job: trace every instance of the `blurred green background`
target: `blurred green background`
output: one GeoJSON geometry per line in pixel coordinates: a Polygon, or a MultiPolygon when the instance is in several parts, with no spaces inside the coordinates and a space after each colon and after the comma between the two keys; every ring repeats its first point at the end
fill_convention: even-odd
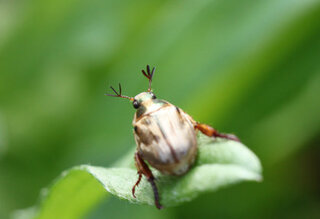
{"type": "Polygon", "coordinates": [[[272,217],[293,218],[320,218],[320,147],[320,0],[270,0],[266,1],[246,0],[153,1],[65,0],[5,0],[0,2],[0,218],[8,218],[13,210],[32,206],[37,202],[41,188],[48,186],[62,171],[75,165],[86,164],[109,166],[134,146],[131,124],[134,110],[128,101],[103,96],[110,86],[121,82],[124,94],[131,96],[147,89],[148,83],[140,71],[147,64],[157,67],[154,79],[153,88],[158,98],[166,99],[185,110],[197,120],[211,125],[224,132],[233,132],[260,157],[264,168],[264,181],[260,183],[246,183],[204,195],[189,203],[160,211],[151,206],[134,205],[116,198],[105,200],[85,218],[145,218],[268,218],[272,217]]]}

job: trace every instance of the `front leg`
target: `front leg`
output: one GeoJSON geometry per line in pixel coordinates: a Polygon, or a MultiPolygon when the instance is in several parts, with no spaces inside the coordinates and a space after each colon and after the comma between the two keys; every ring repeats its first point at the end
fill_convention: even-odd
{"type": "Polygon", "coordinates": [[[239,138],[236,136],[232,134],[228,134],[220,133],[216,130],[210,126],[205,124],[197,123],[196,122],[195,128],[199,130],[204,134],[210,137],[218,137],[227,139],[240,142],[239,138]]]}
{"type": "Polygon", "coordinates": [[[139,177],[136,183],[133,187],[132,190],[132,194],[135,199],[135,190],[136,186],[140,183],[142,175],[144,175],[150,183],[152,187],[154,193],[155,203],[156,207],[159,209],[163,208],[159,201],[160,198],[159,195],[157,187],[155,183],[155,179],[150,169],[137,152],[135,154],[135,164],[137,168],[139,176],[139,177]]]}

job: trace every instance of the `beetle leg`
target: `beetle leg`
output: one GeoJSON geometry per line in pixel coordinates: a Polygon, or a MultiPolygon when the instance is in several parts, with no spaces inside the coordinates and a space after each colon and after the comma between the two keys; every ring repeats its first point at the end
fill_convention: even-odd
{"type": "Polygon", "coordinates": [[[228,134],[220,133],[216,130],[210,126],[205,124],[197,123],[196,122],[195,128],[199,130],[204,134],[210,137],[218,137],[227,139],[240,142],[239,138],[236,136],[232,134],[228,134]]]}
{"type": "Polygon", "coordinates": [[[155,183],[155,179],[150,169],[137,152],[135,154],[135,164],[138,170],[139,177],[135,185],[133,186],[132,191],[133,196],[135,197],[134,192],[135,192],[135,188],[140,182],[142,174],[145,176],[151,185],[153,190],[155,200],[155,204],[158,209],[161,209],[162,207],[162,206],[159,201],[160,198],[159,195],[157,187],[155,183]]]}
{"type": "Polygon", "coordinates": [[[132,194],[134,198],[136,198],[135,193],[135,189],[139,184],[141,180],[142,176],[142,175],[143,174],[138,172],[139,176],[137,181],[133,187],[132,190],[132,194]]]}

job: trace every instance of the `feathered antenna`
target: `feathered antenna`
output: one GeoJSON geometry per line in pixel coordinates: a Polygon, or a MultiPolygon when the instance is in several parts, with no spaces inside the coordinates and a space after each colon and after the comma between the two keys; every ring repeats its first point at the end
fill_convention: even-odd
{"type": "Polygon", "coordinates": [[[122,92],[121,85],[119,82],[119,94],[111,85],[110,87],[114,92],[116,95],[106,94],[105,95],[114,97],[118,97],[128,99],[132,101],[134,100],[134,98],[127,96],[122,95],[122,92]]]}
{"type": "Polygon", "coordinates": [[[147,72],[144,70],[142,70],[143,75],[149,79],[149,85],[148,92],[151,92],[151,86],[153,75],[155,71],[155,67],[152,68],[152,71],[150,71],[150,67],[148,64],[146,67],[147,72]]]}

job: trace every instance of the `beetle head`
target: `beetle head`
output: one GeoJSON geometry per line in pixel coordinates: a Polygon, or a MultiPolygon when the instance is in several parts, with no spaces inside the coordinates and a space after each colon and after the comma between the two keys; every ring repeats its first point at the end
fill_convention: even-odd
{"type": "Polygon", "coordinates": [[[122,95],[122,92],[120,82],[119,85],[119,92],[118,92],[111,86],[110,88],[114,91],[115,95],[107,94],[104,95],[110,96],[123,98],[128,99],[131,101],[132,101],[134,108],[137,109],[141,106],[143,106],[143,108],[148,108],[148,106],[151,106],[154,101],[152,100],[156,99],[156,97],[151,91],[151,86],[153,75],[155,71],[155,67],[152,68],[152,70],[150,70],[150,66],[148,64],[146,67],[146,71],[144,70],[142,70],[143,75],[148,78],[149,82],[149,87],[147,91],[148,92],[143,92],[135,96],[134,98],[132,97],[122,95]]]}
{"type": "Polygon", "coordinates": [[[134,97],[133,103],[133,107],[136,109],[137,109],[142,106],[142,107],[147,108],[153,104],[156,97],[152,92],[142,92],[134,97]]]}

